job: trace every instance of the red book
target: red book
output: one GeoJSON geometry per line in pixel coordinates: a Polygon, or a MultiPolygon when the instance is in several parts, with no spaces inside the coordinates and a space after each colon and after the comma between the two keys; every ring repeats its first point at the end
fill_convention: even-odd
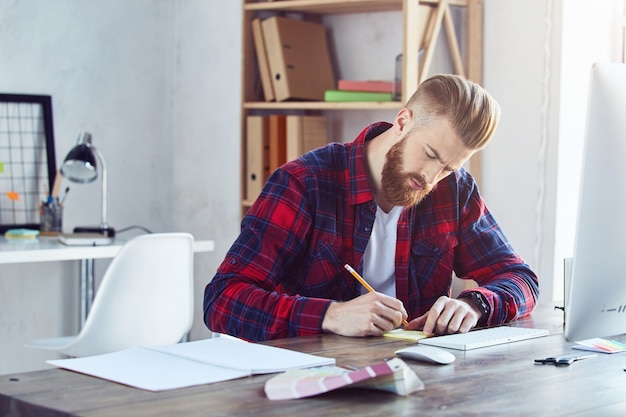
{"type": "Polygon", "coordinates": [[[393,93],[393,82],[389,81],[383,81],[369,80],[365,81],[353,80],[338,80],[338,90],[351,91],[381,92],[386,93],[393,93]]]}

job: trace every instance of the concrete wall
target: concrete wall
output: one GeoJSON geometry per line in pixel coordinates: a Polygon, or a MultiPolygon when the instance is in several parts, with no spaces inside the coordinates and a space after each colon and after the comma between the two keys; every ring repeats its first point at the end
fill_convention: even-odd
{"type": "MultiPolygon", "coordinates": [[[[202,290],[238,231],[239,211],[239,148],[240,46],[241,2],[213,0],[133,0],[87,1],[65,0],[7,0],[0,3],[0,92],[52,94],[58,165],[74,144],[79,132],[90,131],[95,144],[105,156],[109,172],[108,221],[116,229],[139,224],[153,231],[189,231],[198,239],[215,239],[216,253],[196,255],[196,301],[201,305],[202,290]]],[[[77,330],[77,261],[76,262],[0,266],[0,373],[43,368],[45,360],[56,356],[21,347],[24,342],[33,338],[74,334],[77,330]]],[[[85,185],[67,184],[71,186],[64,217],[65,229],[70,230],[76,225],[98,224],[100,220],[100,183],[85,185]]],[[[201,321],[201,313],[198,307],[192,337],[199,338],[210,334],[201,321]]],[[[109,262],[97,261],[99,277],[109,262]]],[[[140,231],[131,230],[119,236],[130,237],[140,231]]]]}
{"type": "MultiPolygon", "coordinates": [[[[83,130],[90,131],[108,163],[110,184],[109,221],[116,229],[138,224],[156,231],[189,231],[198,239],[215,239],[216,252],[196,255],[196,318],[192,332],[192,340],[209,336],[201,320],[202,293],[239,229],[241,53],[241,0],[3,0],[0,4],[0,92],[52,94],[58,164],[83,130]]],[[[545,302],[558,296],[558,285],[553,283],[556,240],[559,137],[572,120],[560,100],[579,80],[565,82],[571,68],[561,49],[576,50],[577,41],[567,44],[576,34],[581,40],[611,19],[604,2],[614,4],[615,0],[602,0],[592,26],[577,30],[589,11],[581,0],[485,0],[484,84],[503,105],[503,119],[496,138],[483,153],[483,195],[515,246],[539,273],[545,302]]],[[[73,262],[0,266],[0,374],[42,368],[51,355],[23,349],[22,344],[31,338],[72,334],[77,330],[77,264],[73,262]]],[[[378,55],[359,54],[340,67],[344,76],[392,77],[393,65],[378,56],[396,57],[400,25],[397,12],[330,19],[337,36],[354,35],[338,46],[344,56],[362,47],[363,40],[380,50],[378,55]]],[[[65,228],[99,222],[99,185],[72,185],[65,212],[65,228]]],[[[393,117],[394,112],[343,112],[333,117],[333,140],[351,140],[366,123],[393,117]]],[[[445,57],[438,57],[433,70],[445,71],[448,65],[445,57]]],[[[566,98],[580,104],[586,95],[582,92],[566,98]]],[[[103,271],[107,263],[98,261],[98,271],[103,271]]],[[[611,35],[603,33],[600,42],[611,35]]]]}
{"type": "Polygon", "coordinates": [[[621,61],[623,0],[603,0],[592,3],[580,0],[485,0],[484,64],[484,85],[500,102],[504,114],[493,141],[483,152],[483,180],[482,191],[490,208],[517,249],[539,275],[542,303],[552,303],[563,298],[563,258],[572,256],[577,207],[580,166],[585,125],[588,76],[593,61],[621,61]]]}

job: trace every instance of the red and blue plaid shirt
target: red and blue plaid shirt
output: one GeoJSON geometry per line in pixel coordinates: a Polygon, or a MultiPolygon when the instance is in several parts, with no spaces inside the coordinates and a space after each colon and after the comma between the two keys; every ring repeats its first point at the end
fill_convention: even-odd
{"type": "MultiPolygon", "coordinates": [[[[375,137],[391,126],[387,123],[377,123],[367,127],[353,142],[345,144],[333,143],[308,153],[276,170],[267,181],[261,194],[242,220],[241,233],[230,249],[212,281],[206,286],[204,300],[204,319],[209,329],[254,341],[322,333],[322,321],[330,302],[350,300],[360,295],[360,284],[342,267],[347,263],[362,271],[363,257],[375,219],[376,205],[368,186],[363,151],[365,141],[375,137]]],[[[501,324],[530,313],[534,308],[538,294],[538,282],[535,275],[515,251],[488,210],[471,175],[463,168],[439,182],[433,191],[417,206],[405,208],[398,222],[395,261],[396,291],[411,319],[426,313],[440,296],[450,294],[453,271],[459,278],[476,280],[480,287],[469,290],[482,292],[491,307],[487,325],[501,324]]]]}

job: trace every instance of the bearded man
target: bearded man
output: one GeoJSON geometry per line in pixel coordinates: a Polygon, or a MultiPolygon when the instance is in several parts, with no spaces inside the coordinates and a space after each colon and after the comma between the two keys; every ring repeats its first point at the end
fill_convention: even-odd
{"type": "Polygon", "coordinates": [[[441,73],[424,81],[391,123],[379,122],[366,127],[352,143],[330,143],[283,165],[270,176],[261,193],[242,220],[241,232],[204,292],[204,320],[210,330],[254,341],[300,336],[329,332],[349,336],[376,336],[409,322],[406,328],[432,334],[464,333],[477,326],[495,326],[521,317],[533,311],[538,297],[538,278],[511,245],[484,203],[473,177],[462,166],[491,140],[501,115],[499,105],[484,88],[459,76],[441,73]],[[451,299],[453,276],[479,284],[451,299]],[[374,289],[368,292],[343,266],[352,265],[374,289]]]}

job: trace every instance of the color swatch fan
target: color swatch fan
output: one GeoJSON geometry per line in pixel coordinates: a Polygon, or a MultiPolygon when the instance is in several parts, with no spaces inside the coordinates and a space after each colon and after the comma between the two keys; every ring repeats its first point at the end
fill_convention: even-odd
{"type": "Polygon", "coordinates": [[[364,388],[382,390],[405,396],[424,389],[424,384],[410,367],[399,358],[393,359],[355,370],[349,370],[335,366],[327,366],[314,368],[289,370],[268,380],[265,385],[265,391],[268,398],[272,400],[279,400],[303,398],[314,396],[342,388],[364,388]]]}

